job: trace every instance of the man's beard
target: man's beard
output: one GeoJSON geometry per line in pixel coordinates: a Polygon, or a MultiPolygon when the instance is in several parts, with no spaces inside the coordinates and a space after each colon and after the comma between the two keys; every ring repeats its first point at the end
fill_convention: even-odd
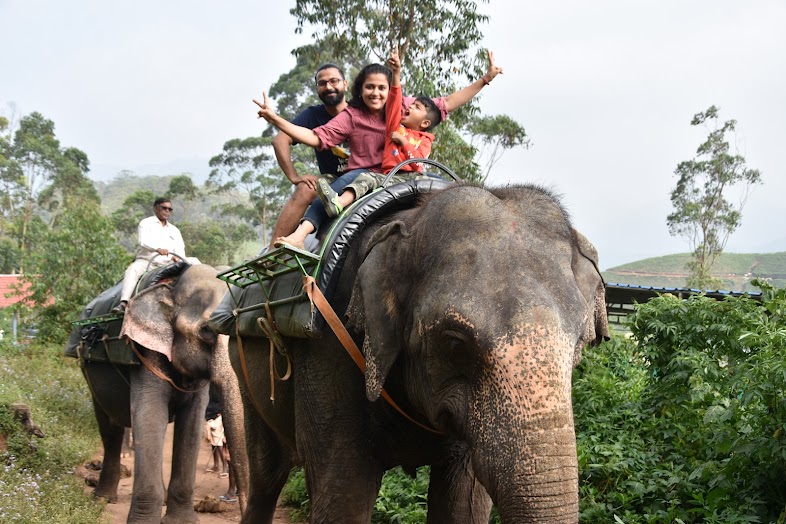
{"type": "Polygon", "coordinates": [[[345,95],[344,91],[340,91],[336,90],[331,92],[323,92],[319,97],[322,102],[327,106],[335,107],[344,101],[345,95]]]}

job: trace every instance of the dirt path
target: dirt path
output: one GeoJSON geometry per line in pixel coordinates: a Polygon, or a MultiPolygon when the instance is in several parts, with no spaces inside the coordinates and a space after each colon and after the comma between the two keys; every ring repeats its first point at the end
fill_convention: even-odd
{"type": "MultiPolygon", "coordinates": [[[[205,468],[208,463],[211,451],[211,445],[203,439],[198,457],[194,500],[195,504],[209,496],[216,499],[227,491],[228,485],[228,478],[219,478],[218,473],[205,473],[205,468]]],[[[133,477],[121,479],[118,489],[118,502],[114,504],[107,504],[105,512],[111,519],[111,524],[125,524],[130,505],[133,483],[133,477]]],[[[224,511],[213,513],[199,513],[200,524],[223,524],[240,521],[240,511],[237,503],[229,503],[221,502],[215,505],[224,511]]],[[[164,452],[163,474],[165,482],[168,482],[171,468],[171,459],[173,424],[169,424],[167,431],[164,452]]],[[[278,507],[272,524],[290,524],[291,522],[287,517],[286,510],[278,507]]],[[[122,459],[122,464],[126,466],[133,472],[133,455],[122,459]]],[[[102,459],[100,451],[96,458],[102,459]]],[[[93,487],[86,490],[92,491],[93,487]]]]}

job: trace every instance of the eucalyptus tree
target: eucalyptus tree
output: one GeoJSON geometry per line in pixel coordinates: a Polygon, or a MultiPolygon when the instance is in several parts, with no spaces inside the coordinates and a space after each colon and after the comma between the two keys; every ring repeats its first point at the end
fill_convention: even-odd
{"type": "Polygon", "coordinates": [[[0,182],[3,190],[0,199],[0,236],[4,237],[6,244],[10,239],[16,244],[20,257],[13,269],[23,272],[25,258],[31,250],[31,244],[37,233],[48,225],[52,226],[71,201],[82,201],[88,199],[95,203],[99,201],[98,195],[86,174],[89,170],[89,161],[85,153],[75,148],[62,148],[56,136],[54,123],[36,111],[20,118],[17,124],[11,125],[7,118],[0,119],[0,182]]]}
{"type": "Polygon", "coordinates": [[[221,211],[223,215],[236,217],[255,227],[260,227],[263,245],[268,245],[267,230],[273,227],[283,204],[288,196],[291,185],[278,167],[273,155],[270,137],[261,136],[242,139],[233,139],[226,142],[221,153],[211,158],[210,163],[212,170],[205,185],[208,190],[215,193],[237,192],[244,197],[236,199],[233,204],[222,206],[221,211]]]}
{"type": "Polygon", "coordinates": [[[689,243],[692,253],[692,259],[688,266],[690,273],[687,283],[688,287],[705,288],[718,283],[711,275],[712,266],[724,249],[729,237],[741,224],[742,210],[753,187],[762,183],[760,171],[747,167],[745,157],[732,151],[726,134],[735,135],[736,120],[729,120],[721,123],[718,115],[719,109],[713,105],[705,111],[694,115],[691,126],[704,126],[709,132],[706,140],[698,147],[696,157],[678,164],[674,174],[678,177],[677,185],[670,194],[674,211],[666,217],[670,235],[684,237],[689,243]],[[729,200],[733,195],[737,197],[736,203],[729,200]]]}
{"type": "MultiPolygon", "coordinates": [[[[352,0],[336,3],[326,3],[319,0],[297,0],[290,12],[297,20],[296,33],[310,31],[313,43],[294,50],[298,62],[291,71],[282,75],[269,91],[278,101],[278,110],[282,115],[291,117],[307,105],[316,103],[313,94],[313,72],[322,62],[333,62],[344,67],[349,80],[354,76],[355,71],[370,61],[385,62],[391,50],[398,48],[403,67],[402,74],[406,92],[416,95],[426,94],[431,96],[450,93],[476,79],[486,70],[486,51],[480,47],[483,35],[481,26],[489,21],[480,8],[489,1],[445,0],[352,0]]],[[[517,124],[515,137],[510,140],[509,129],[498,128],[499,136],[482,135],[473,137],[478,126],[468,126],[472,118],[479,111],[474,100],[452,113],[449,119],[436,128],[431,158],[443,162],[469,180],[480,180],[485,178],[503,150],[523,145],[528,141],[524,128],[517,124]],[[485,169],[479,164],[484,161],[473,143],[465,141],[466,134],[480,143],[492,144],[496,152],[485,160],[485,169]]],[[[484,134],[494,129],[485,126],[484,134]]]]}

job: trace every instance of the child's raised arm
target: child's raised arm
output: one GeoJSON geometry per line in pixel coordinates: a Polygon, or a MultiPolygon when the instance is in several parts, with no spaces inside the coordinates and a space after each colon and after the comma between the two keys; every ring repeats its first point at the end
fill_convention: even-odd
{"type": "Polygon", "coordinates": [[[388,59],[388,63],[390,68],[392,72],[392,81],[391,85],[396,86],[401,86],[400,72],[401,74],[401,63],[400,58],[398,52],[398,47],[396,47],[391,53],[390,57],[388,59]]]}
{"type": "Polygon", "coordinates": [[[259,106],[258,117],[263,118],[268,122],[280,130],[288,135],[294,140],[300,143],[316,148],[321,147],[321,141],[313,130],[293,124],[276,114],[272,107],[270,106],[265,92],[263,92],[263,102],[261,103],[255,99],[252,101],[259,106]]]}
{"type": "Polygon", "coordinates": [[[450,112],[467,103],[475,96],[499,74],[503,72],[502,68],[495,65],[493,51],[487,50],[489,64],[487,72],[477,80],[468,86],[450,95],[445,98],[446,111],[450,112]]]}

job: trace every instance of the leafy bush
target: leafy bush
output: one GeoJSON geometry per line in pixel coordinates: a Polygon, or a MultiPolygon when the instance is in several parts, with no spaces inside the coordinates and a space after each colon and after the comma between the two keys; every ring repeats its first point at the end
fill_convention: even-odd
{"type": "Polygon", "coordinates": [[[769,288],[764,306],[747,298],[716,301],[699,295],[684,301],[668,294],[639,306],[630,320],[633,340],[618,338],[588,352],[575,374],[574,399],[579,455],[582,522],[609,522],[614,516],[627,523],[684,522],[782,522],[786,500],[786,450],[782,436],[786,422],[786,408],[782,393],[786,384],[784,312],[786,308],[786,292],[769,288]]]}

